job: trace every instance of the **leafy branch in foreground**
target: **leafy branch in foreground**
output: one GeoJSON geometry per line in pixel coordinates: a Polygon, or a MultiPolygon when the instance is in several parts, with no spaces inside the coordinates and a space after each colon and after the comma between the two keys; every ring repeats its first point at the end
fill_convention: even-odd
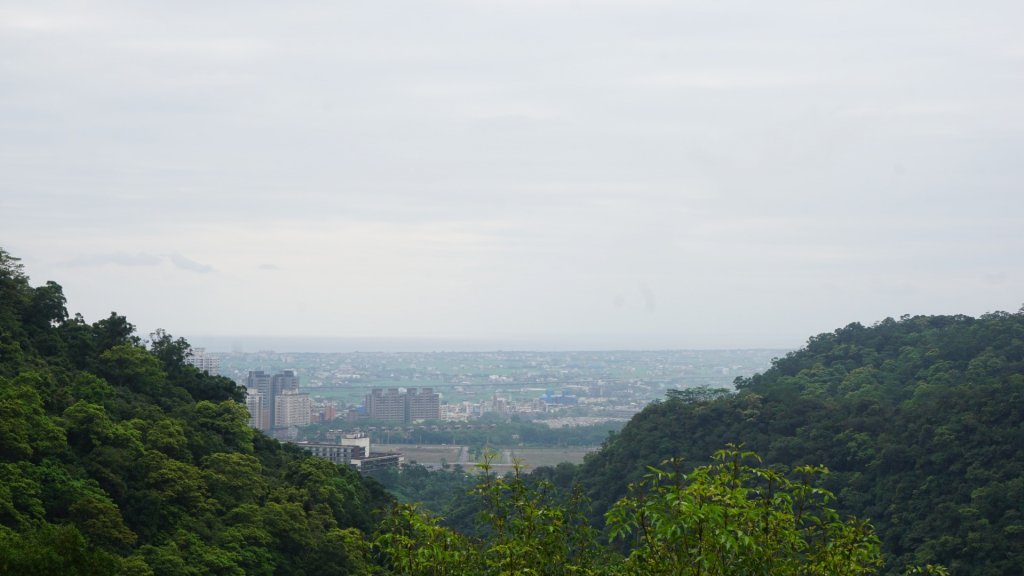
{"type": "Polygon", "coordinates": [[[542,481],[531,487],[524,478],[521,462],[513,459],[513,472],[503,477],[492,475],[490,465],[496,454],[488,453],[480,466],[484,476],[475,491],[485,503],[482,519],[493,534],[483,551],[484,564],[489,574],[571,574],[594,575],[607,573],[609,551],[597,544],[597,533],[587,521],[588,503],[578,486],[573,490],[566,504],[560,504],[551,482],[542,481]]]}
{"type": "MultiPolygon", "coordinates": [[[[713,455],[713,463],[683,474],[680,460],[666,461],[667,469],[650,468],[650,473],[609,511],[606,518],[611,544],[601,543],[596,531],[585,520],[587,502],[576,492],[567,504],[558,503],[549,486],[528,484],[516,466],[514,472],[503,477],[493,475],[489,457],[481,464],[482,478],[473,493],[483,500],[481,520],[490,535],[480,540],[471,540],[438,525],[438,521],[409,506],[395,506],[374,543],[384,566],[398,574],[449,575],[475,574],[608,575],[738,576],[743,575],[857,576],[875,574],[883,564],[878,540],[870,523],[853,518],[843,521],[831,506],[833,494],[817,485],[824,467],[798,466],[789,476],[763,466],[756,455],[731,445],[713,455]]],[[[912,574],[945,574],[940,567],[915,568],[912,574]]]]}
{"type": "Polygon", "coordinates": [[[480,540],[472,540],[439,525],[438,519],[422,513],[415,506],[395,505],[382,523],[374,544],[382,563],[396,574],[446,576],[489,574],[502,575],[525,574],[568,574],[591,575],[607,574],[609,550],[598,545],[597,531],[588,523],[582,491],[575,490],[566,505],[559,503],[550,485],[545,482],[530,486],[517,463],[512,474],[500,477],[492,473],[493,453],[487,453],[479,466],[482,474],[477,487],[470,493],[482,499],[484,509],[480,518],[482,529],[489,536],[480,540]]]}
{"type": "Polygon", "coordinates": [[[715,453],[712,464],[684,474],[679,460],[667,460],[668,471],[650,467],[650,473],[606,514],[611,539],[630,542],[632,550],[624,563],[622,573],[687,575],[784,574],[851,576],[874,573],[882,564],[878,540],[870,524],[856,519],[843,522],[829,505],[834,495],[816,485],[817,478],[826,472],[825,468],[806,466],[795,468],[793,481],[777,471],[747,464],[748,460],[761,464],[755,453],[742,451],[735,445],[715,453]]]}

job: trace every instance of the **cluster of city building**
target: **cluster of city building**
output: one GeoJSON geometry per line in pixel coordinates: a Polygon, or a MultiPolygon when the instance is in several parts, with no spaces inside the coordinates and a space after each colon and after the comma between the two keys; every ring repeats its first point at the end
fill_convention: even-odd
{"type": "MultiPolygon", "coordinates": [[[[249,371],[244,384],[247,390],[245,403],[250,416],[249,425],[280,439],[294,439],[298,428],[312,424],[313,406],[309,394],[300,392],[298,374],[293,370],[285,370],[272,374],[259,370],[249,371]]],[[[376,453],[371,450],[370,438],[362,433],[348,434],[333,430],[328,435],[329,443],[297,442],[298,446],[318,456],[339,464],[352,466],[364,473],[399,465],[402,458],[400,453],[376,453]]],[[[417,418],[422,418],[433,409],[434,419],[438,411],[439,397],[428,388],[420,395],[414,389],[400,395],[402,403],[393,402],[395,395],[390,392],[385,396],[380,390],[373,390],[382,400],[376,404],[380,410],[386,410],[389,417],[408,418],[411,413],[417,418]]]]}
{"type": "Polygon", "coordinates": [[[512,400],[498,396],[496,391],[491,398],[475,402],[466,401],[442,404],[440,412],[440,419],[447,421],[469,421],[477,419],[486,414],[493,413],[501,416],[546,414],[564,407],[577,405],[577,396],[563,393],[556,395],[549,391],[538,398],[526,400],[512,400]]]}
{"type": "Polygon", "coordinates": [[[261,371],[250,371],[245,382],[247,393],[245,402],[250,415],[249,425],[276,437],[289,437],[296,428],[310,425],[312,417],[312,401],[308,393],[300,393],[298,377],[294,370],[284,370],[274,374],[261,371]]]}
{"type": "MultiPolygon", "coordinates": [[[[367,419],[378,422],[406,425],[426,420],[471,421],[491,412],[505,416],[528,413],[549,413],[565,407],[577,405],[578,397],[574,394],[547,392],[536,399],[515,401],[494,394],[490,399],[474,402],[467,401],[442,404],[440,395],[431,388],[393,388],[373,388],[364,398],[363,407],[355,407],[347,413],[349,418],[367,419]]],[[[319,422],[328,422],[334,419],[336,407],[333,402],[314,403],[309,394],[300,392],[297,373],[293,370],[284,370],[273,374],[262,371],[249,371],[243,383],[247,389],[246,404],[250,414],[250,426],[282,440],[294,439],[300,427],[319,422]]]]}

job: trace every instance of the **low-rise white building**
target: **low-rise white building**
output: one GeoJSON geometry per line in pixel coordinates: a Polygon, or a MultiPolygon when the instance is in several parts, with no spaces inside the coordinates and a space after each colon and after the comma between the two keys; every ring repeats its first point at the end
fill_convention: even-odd
{"type": "Polygon", "coordinates": [[[219,375],[219,357],[207,354],[205,348],[191,348],[191,354],[185,360],[186,363],[195,367],[199,370],[213,376],[219,375]]]}

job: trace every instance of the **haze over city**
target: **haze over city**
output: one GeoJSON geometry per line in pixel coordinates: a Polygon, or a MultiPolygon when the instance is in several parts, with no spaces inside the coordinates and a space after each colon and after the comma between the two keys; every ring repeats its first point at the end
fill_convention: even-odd
{"type": "Polygon", "coordinates": [[[23,260],[34,285],[53,279],[64,287],[69,309],[94,322],[116,309],[146,334],[158,327],[197,342],[259,347],[262,336],[310,338],[354,349],[394,347],[454,349],[539,348],[797,348],[812,334],[904,314],[979,314],[1022,307],[1024,182],[1024,42],[1019,32],[1024,6],[1018,2],[809,3],[805,2],[548,2],[243,3],[3,2],[0,13],[0,245],[23,260]]]}

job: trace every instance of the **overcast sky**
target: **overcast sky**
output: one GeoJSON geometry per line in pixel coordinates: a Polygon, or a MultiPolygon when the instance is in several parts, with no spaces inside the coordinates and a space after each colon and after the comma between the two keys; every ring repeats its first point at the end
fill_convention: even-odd
{"type": "Polygon", "coordinates": [[[251,335],[475,339],[541,347],[678,348],[799,347],[809,336],[858,321],[869,324],[889,316],[1017,311],[1024,301],[1024,1],[587,1],[65,2],[0,0],[0,246],[22,259],[34,285],[53,279],[64,287],[69,309],[94,322],[116,309],[144,334],[160,326],[176,336],[251,335]]]}

